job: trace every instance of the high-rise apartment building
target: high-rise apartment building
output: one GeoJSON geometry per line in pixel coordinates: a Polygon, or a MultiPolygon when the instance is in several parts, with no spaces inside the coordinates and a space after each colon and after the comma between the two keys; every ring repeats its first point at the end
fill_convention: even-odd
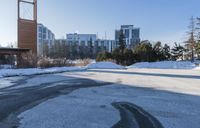
{"type": "Polygon", "coordinates": [[[115,33],[115,39],[118,45],[119,41],[119,39],[121,31],[123,32],[125,39],[127,49],[128,48],[132,48],[137,44],[140,42],[140,28],[136,28],[132,25],[122,25],[120,30],[116,30],[115,33]]]}
{"type": "Polygon", "coordinates": [[[44,55],[48,53],[45,52],[48,52],[44,49],[50,48],[54,43],[55,37],[54,33],[42,24],[38,24],[37,27],[38,31],[37,29],[37,42],[38,56],[46,56],[44,55]]]}

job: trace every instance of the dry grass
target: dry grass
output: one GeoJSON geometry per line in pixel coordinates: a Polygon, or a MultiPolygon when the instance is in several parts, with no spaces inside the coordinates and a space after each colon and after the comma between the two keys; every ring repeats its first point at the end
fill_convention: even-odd
{"type": "Polygon", "coordinates": [[[86,66],[92,62],[92,60],[90,59],[83,59],[81,60],[77,60],[77,63],[76,61],[75,66],[86,66]]]}
{"type": "Polygon", "coordinates": [[[22,55],[17,57],[18,61],[18,66],[17,64],[18,68],[33,68],[37,67],[38,58],[37,55],[34,54],[30,52],[28,53],[22,54],[22,55]]]}
{"type": "Polygon", "coordinates": [[[68,66],[66,67],[73,66],[75,65],[71,62],[65,59],[53,59],[45,58],[41,58],[38,62],[38,67],[42,68],[57,67],[61,67],[68,66]]]}
{"type": "Polygon", "coordinates": [[[52,59],[44,57],[38,57],[35,55],[31,53],[27,53],[25,54],[24,54],[20,56],[18,56],[18,68],[35,68],[39,67],[41,68],[58,67],[63,67],[68,66],[66,67],[73,66],[85,66],[91,63],[92,61],[91,59],[87,59],[79,60],[74,61],[68,60],[65,58],[52,59]]]}

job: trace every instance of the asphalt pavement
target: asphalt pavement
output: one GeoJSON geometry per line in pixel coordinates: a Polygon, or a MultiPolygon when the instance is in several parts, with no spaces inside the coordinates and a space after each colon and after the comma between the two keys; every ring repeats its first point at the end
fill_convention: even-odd
{"type": "MultiPolygon", "coordinates": [[[[17,116],[21,113],[32,108],[37,105],[49,99],[56,97],[60,95],[66,95],[74,91],[75,90],[82,88],[87,88],[105,86],[110,85],[113,83],[105,82],[97,82],[93,80],[81,78],[70,79],[53,82],[36,86],[17,88],[15,87],[20,87],[20,85],[26,83],[27,80],[31,79],[37,76],[28,76],[16,81],[14,85],[0,90],[0,128],[16,128],[19,126],[19,122],[20,120],[17,116]]],[[[120,116],[121,116],[121,120],[115,124],[114,124],[112,128],[163,128],[162,124],[155,118],[153,116],[146,112],[141,108],[133,104],[125,102],[120,102],[122,103],[112,103],[113,107],[119,110],[120,116]]],[[[43,78],[46,75],[42,75],[43,78]]]]}

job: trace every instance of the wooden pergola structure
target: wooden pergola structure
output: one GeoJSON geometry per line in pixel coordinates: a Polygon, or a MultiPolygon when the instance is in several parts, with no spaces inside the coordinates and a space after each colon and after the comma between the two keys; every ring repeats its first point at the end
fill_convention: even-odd
{"type": "Polygon", "coordinates": [[[37,0],[18,0],[18,47],[21,49],[30,49],[33,54],[37,55],[37,0]],[[32,17],[24,17],[20,15],[24,13],[23,10],[23,6],[26,6],[24,5],[28,5],[29,9],[31,9],[31,12],[29,13],[34,14],[30,16],[32,17]]]}
{"type": "Polygon", "coordinates": [[[22,55],[22,54],[30,52],[30,49],[14,48],[0,48],[0,55],[22,55]]]}
{"type": "MultiPolygon", "coordinates": [[[[15,62],[16,60],[17,64],[16,66],[19,67],[21,65],[20,61],[22,58],[23,54],[28,54],[30,51],[30,49],[15,48],[0,48],[0,56],[11,56],[15,57],[15,62]]],[[[10,64],[12,64],[11,61],[10,64]]]]}
{"type": "Polygon", "coordinates": [[[30,53],[34,53],[32,54],[37,55],[37,0],[17,0],[17,4],[18,20],[17,18],[18,24],[18,48],[0,48],[0,55],[10,55],[14,56],[15,54],[17,61],[17,63],[20,64],[20,62],[19,61],[23,54],[30,53]],[[28,5],[28,8],[31,9],[32,16],[27,18],[22,15],[20,15],[24,13],[23,7],[25,6],[28,5]]]}

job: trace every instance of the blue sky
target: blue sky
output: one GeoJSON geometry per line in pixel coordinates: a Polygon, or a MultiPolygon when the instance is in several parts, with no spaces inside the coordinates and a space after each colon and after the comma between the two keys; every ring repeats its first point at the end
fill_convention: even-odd
{"type": "MultiPolygon", "coordinates": [[[[105,31],[107,34],[107,39],[114,39],[114,30],[120,27],[121,24],[132,24],[136,26],[141,28],[141,39],[147,39],[153,41],[161,41],[169,44],[175,42],[180,42],[184,40],[185,34],[191,16],[200,16],[200,0],[38,0],[38,22],[43,24],[52,30],[55,34],[57,38],[65,38],[66,33],[74,32],[85,33],[92,33],[97,34],[101,38],[105,38],[105,31]]],[[[17,39],[17,0],[3,0],[0,5],[0,45],[6,45],[10,42],[15,42],[17,39]]]]}

